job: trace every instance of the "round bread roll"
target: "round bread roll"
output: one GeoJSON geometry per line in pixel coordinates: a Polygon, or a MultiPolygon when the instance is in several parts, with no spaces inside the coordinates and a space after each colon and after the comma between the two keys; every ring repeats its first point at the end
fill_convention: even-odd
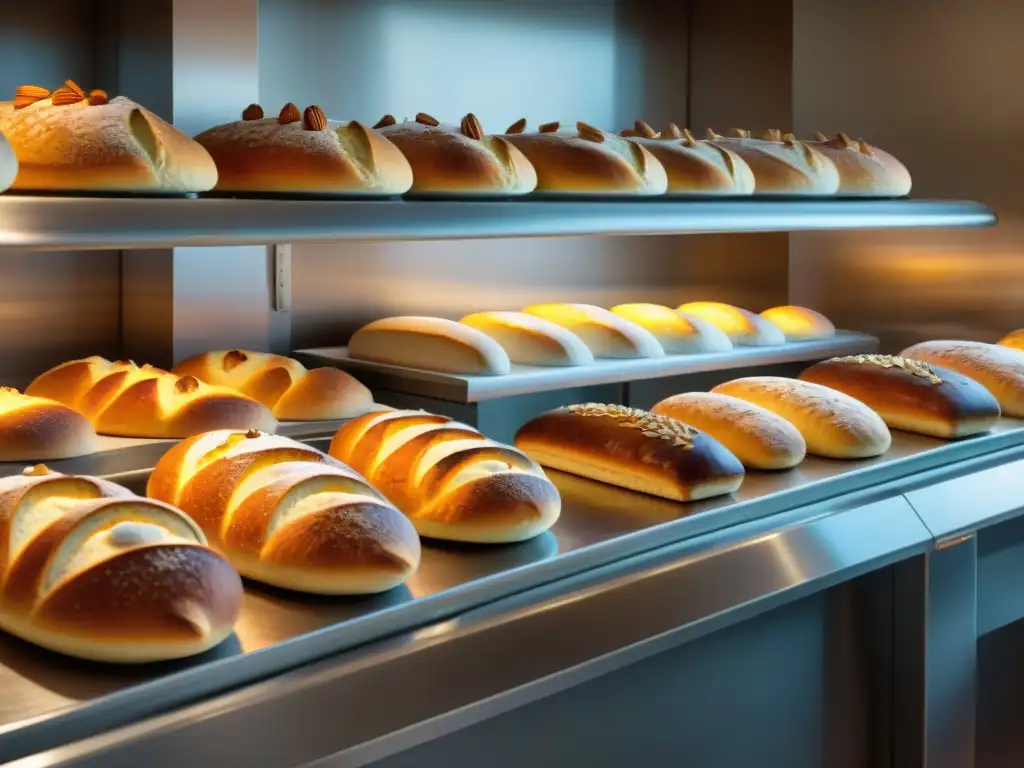
{"type": "Polygon", "coordinates": [[[97,449],[97,435],[88,419],[73,409],[53,400],[25,395],[12,388],[0,386],[0,462],[53,460],[69,458],[91,454],[97,449]]]}
{"type": "Polygon", "coordinates": [[[760,313],[762,317],[779,327],[783,332],[786,342],[796,342],[834,338],[836,331],[835,327],[829,319],[820,313],[804,307],[788,305],[771,308],[760,313]]]}
{"type": "Polygon", "coordinates": [[[388,114],[374,126],[378,133],[396,146],[408,160],[413,170],[412,193],[483,196],[523,195],[533,191],[537,183],[536,172],[524,154],[502,137],[485,135],[477,118],[471,113],[466,115],[459,126],[441,124],[431,116],[421,113],[414,120],[398,123],[388,114]]]}
{"type": "Polygon", "coordinates": [[[782,329],[769,320],[747,310],[720,302],[691,302],[678,306],[678,311],[694,316],[712,324],[724,332],[734,345],[743,346],[775,346],[783,344],[787,341],[782,329]]]}
{"type": "Polygon", "coordinates": [[[16,177],[18,170],[18,162],[13,150],[2,134],[0,134],[0,192],[6,190],[13,182],[16,177]]]}
{"type": "Polygon", "coordinates": [[[590,350],[578,336],[558,324],[521,312],[496,311],[475,313],[463,317],[459,322],[476,329],[497,341],[506,352],[513,363],[537,366],[575,366],[593,363],[594,357],[590,350]]]}
{"type": "Polygon", "coordinates": [[[1004,336],[998,343],[999,345],[1008,347],[1020,351],[1024,351],[1024,329],[1018,329],[1004,336]]]}
{"type": "Polygon", "coordinates": [[[714,387],[713,393],[733,396],[769,410],[793,424],[801,433],[806,443],[808,453],[828,458],[855,459],[872,457],[884,453],[891,446],[891,435],[883,419],[865,404],[841,392],[816,384],[787,378],[764,376],[737,379],[714,387]]]}
{"type": "Polygon", "coordinates": [[[522,312],[554,323],[567,329],[577,335],[597,358],[664,358],[665,352],[654,335],[643,328],[603,308],[584,304],[549,303],[528,306],[522,312]]]}
{"type": "Polygon", "coordinates": [[[665,306],[653,304],[637,303],[616,305],[611,312],[643,328],[652,334],[668,354],[702,354],[729,352],[733,346],[727,335],[713,324],[694,315],[688,315],[665,306]]]}
{"type": "Polygon", "coordinates": [[[901,356],[939,366],[956,372],[975,380],[987,389],[999,402],[1003,415],[1024,419],[1024,353],[1005,346],[969,341],[938,340],[919,343],[902,351],[901,356]]]}
{"type": "Polygon", "coordinates": [[[853,397],[867,405],[880,415],[889,427],[946,439],[961,437],[990,430],[1000,418],[1000,406],[991,393],[975,381],[953,371],[918,361],[894,356],[866,354],[827,360],[810,367],[800,375],[800,379],[829,387],[853,397]]]}
{"type": "Polygon", "coordinates": [[[350,358],[426,370],[473,375],[503,375],[510,373],[510,358],[498,342],[475,328],[447,319],[411,316],[401,316],[374,321],[356,331],[349,341],[348,353],[350,358]]]}
{"type": "Polygon", "coordinates": [[[328,121],[319,106],[309,106],[301,114],[294,104],[288,103],[276,117],[263,117],[263,109],[254,103],[244,111],[242,120],[217,126],[194,137],[214,158],[219,174],[216,190],[228,191],[285,192],[351,194],[388,196],[403,194],[411,188],[413,181],[412,169],[407,159],[394,145],[357,121],[328,121]]]}
{"type": "Polygon", "coordinates": [[[714,393],[693,392],[672,396],[655,405],[651,412],[676,419],[712,436],[727,448],[749,469],[766,470],[790,469],[804,460],[807,448],[804,438],[792,423],[766,409],[735,397],[714,393]]]}
{"type": "Polygon", "coordinates": [[[909,195],[912,185],[911,177],[905,166],[890,154],[870,145],[864,141],[853,141],[843,132],[830,139],[819,133],[814,140],[806,143],[827,157],[835,164],[840,176],[839,195],[901,197],[909,195]]]}
{"type": "Polygon", "coordinates": [[[840,175],[834,163],[822,153],[807,143],[796,140],[790,133],[782,137],[779,131],[769,131],[763,139],[751,138],[749,131],[735,130],[733,137],[725,137],[709,131],[708,140],[716,146],[733,151],[747,163],[755,177],[755,195],[834,195],[840,188],[840,175]]]}

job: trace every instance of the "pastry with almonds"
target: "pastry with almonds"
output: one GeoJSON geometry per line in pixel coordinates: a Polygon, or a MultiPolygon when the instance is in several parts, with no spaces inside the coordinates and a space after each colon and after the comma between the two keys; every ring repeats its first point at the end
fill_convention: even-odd
{"type": "Polygon", "coordinates": [[[919,343],[902,351],[901,356],[949,369],[975,380],[987,389],[998,401],[1004,415],[1017,418],[1024,418],[1024,352],[1005,346],[973,341],[937,340],[919,343]]]}
{"type": "Polygon", "coordinates": [[[760,313],[761,317],[771,322],[782,330],[787,342],[796,342],[831,339],[836,335],[836,329],[832,322],[822,314],[808,308],[794,305],[787,305],[770,308],[760,313]]]}
{"type": "Polygon", "coordinates": [[[277,115],[266,116],[261,105],[252,104],[243,111],[241,120],[217,126],[196,136],[196,141],[208,150],[216,163],[219,175],[216,190],[233,192],[296,193],[383,196],[400,195],[409,190],[413,182],[412,167],[397,147],[374,131],[356,121],[329,121],[320,106],[312,105],[301,111],[294,103],[287,103],[277,115]]]}
{"type": "Polygon", "coordinates": [[[806,143],[833,161],[839,173],[840,179],[838,194],[853,196],[902,197],[910,193],[912,185],[910,173],[902,163],[890,154],[861,140],[854,141],[843,132],[831,138],[820,133],[815,133],[814,140],[806,143]]]}
{"type": "Polygon", "coordinates": [[[999,340],[998,344],[1015,350],[1024,351],[1024,328],[1013,331],[999,340]]]}
{"type": "Polygon", "coordinates": [[[97,435],[90,422],[85,416],[68,406],[50,399],[23,394],[14,388],[0,387],[0,462],[55,460],[87,455],[95,451],[97,446],[97,435]]]}
{"type": "Polygon", "coordinates": [[[681,313],[694,316],[715,326],[724,332],[733,344],[740,346],[775,346],[784,344],[787,340],[781,328],[768,319],[742,308],[719,302],[702,301],[685,303],[677,308],[681,313]]]}
{"type": "Polygon", "coordinates": [[[713,324],[694,315],[689,315],[662,305],[642,303],[621,304],[611,308],[611,312],[645,329],[657,339],[667,354],[703,354],[727,352],[733,348],[732,342],[724,332],[713,324]]]}
{"type": "Polygon", "coordinates": [[[777,130],[769,130],[760,138],[751,137],[750,131],[735,129],[730,136],[722,136],[709,129],[707,140],[716,146],[733,151],[747,163],[755,178],[755,195],[799,195],[824,196],[836,194],[840,187],[840,174],[832,160],[809,143],[797,140],[792,134],[782,134],[777,130]]]}

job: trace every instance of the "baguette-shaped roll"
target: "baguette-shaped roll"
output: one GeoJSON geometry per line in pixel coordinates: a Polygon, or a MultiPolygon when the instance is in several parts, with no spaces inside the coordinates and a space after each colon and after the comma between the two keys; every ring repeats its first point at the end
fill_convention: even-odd
{"type": "Polygon", "coordinates": [[[124,488],[96,478],[62,475],[39,465],[20,475],[0,479],[0,628],[37,645],[79,658],[120,663],[140,663],[192,656],[217,645],[231,633],[242,604],[242,581],[227,561],[207,547],[202,531],[188,517],[169,505],[135,496],[124,488]]]}
{"type": "Polygon", "coordinates": [[[288,103],[277,116],[265,117],[260,105],[250,105],[243,113],[242,120],[217,126],[196,136],[196,141],[208,150],[216,163],[219,175],[216,190],[228,191],[285,192],[398,196],[409,190],[413,182],[412,169],[404,155],[390,142],[357,121],[328,121],[322,109],[314,104],[301,112],[294,104],[288,103]]]}
{"type": "Polygon", "coordinates": [[[471,113],[466,115],[458,126],[441,124],[433,117],[420,112],[414,120],[398,123],[388,114],[373,127],[401,151],[408,160],[413,170],[412,192],[420,194],[440,194],[478,196],[497,196],[520,195],[532,192],[538,183],[535,170],[524,154],[502,137],[485,135],[477,118],[471,113]]]}
{"type": "Polygon", "coordinates": [[[404,582],[417,568],[420,557],[419,539],[408,520],[351,468],[310,447],[285,437],[223,430],[196,436],[176,445],[158,463],[149,480],[147,495],[179,506],[204,529],[213,547],[224,553],[243,575],[278,587],[317,594],[371,594],[388,590],[404,582]]]}
{"type": "Polygon", "coordinates": [[[326,367],[309,370],[296,360],[283,356],[240,350],[221,350],[204,353],[187,359],[174,366],[173,373],[178,376],[192,376],[209,384],[229,387],[264,404],[278,420],[298,421],[346,419],[373,410],[372,392],[350,375],[337,369],[326,367]]]}
{"type": "Polygon", "coordinates": [[[349,341],[348,354],[353,359],[363,360],[426,370],[475,375],[503,375],[510,372],[510,358],[499,343],[486,334],[470,326],[442,318],[403,316],[374,321],[356,331],[349,341]]]}
{"type": "Polygon", "coordinates": [[[16,156],[8,141],[0,133],[0,192],[6,190],[13,182],[16,177],[18,170],[18,164],[16,156]]]}
{"type": "Polygon", "coordinates": [[[898,197],[909,195],[912,185],[911,177],[905,166],[892,155],[861,140],[856,142],[843,132],[830,139],[819,133],[814,140],[806,143],[827,157],[835,164],[840,176],[839,195],[898,197]]]}
{"type": "Polygon", "coordinates": [[[784,136],[778,131],[769,131],[763,139],[751,138],[749,131],[735,130],[733,137],[725,137],[709,131],[708,140],[717,146],[733,151],[747,163],[755,177],[755,195],[834,195],[840,188],[840,174],[832,160],[806,142],[798,141],[790,133],[784,136]]]}
{"type": "Polygon", "coordinates": [[[638,325],[608,310],[595,306],[582,304],[549,303],[529,306],[524,309],[524,313],[549,321],[565,328],[579,337],[597,358],[656,358],[665,356],[665,351],[654,335],[638,325]]]}
{"type": "Polygon", "coordinates": [[[364,474],[370,482],[407,514],[421,535],[431,538],[476,543],[502,543],[529,540],[550,528],[560,515],[560,495],[539,466],[525,454],[511,447],[489,440],[474,429],[445,417],[418,411],[391,411],[365,415],[349,422],[340,429],[331,443],[330,454],[364,474]]]}
{"type": "Polygon", "coordinates": [[[96,432],[87,418],[70,407],[49,399],[25,395],[12,388],[0,386],[0,462],[54,460],[86,455],[96,450],[97,442],[96,432]]]}
{"type": "Polygon", "coordinates": [[[712,324],[724,332],[733,344],[740,346],[776,346],[786,343],[786,337],[781,328],[766,318],[744,309],[720,302],[691,302],[678,306],[678,311],[697,317],[712,324]]]}
{"type": "Polygon", "coordinates": [[[771,411],[738,398],[716,393],[692,392],[669,397],[654,406],[651,412],[673,418],[708,434],[720,442],[734,454],[746,468],[761,470],[778,470],[791,468],[802,462],[806,454],[806,442],[794,425],[771,411]]]}
{"type": "Polygon", "coordinates": [[[1000,417],[1000,407],[995,397],[979,383],[959,373],[919,361],[895,356],[866,354],[827,360],[810,367],[800,374],[801,380],[819,384],[844,393],[864,403],[880,415],[889,427],[945,439],[957,438],[986,431],[993,427],[1000,417]]]}
{"type": "Polygon", "coordinates": [[[476,329],[497,341],[506,352],[513,363],[537,366],[570,366],[587,365],[595,360],[590,350],[580,338],[565,328],[552,322],[521,312],[496,311],[475,313],[463,317],[459,322],[476,329]]]}
{"type": "Polygon", "coordinates": [[[580,122],[564,126],[556,122],[543,124],[536,133],[524,133],[525,118],[510,127],[504,137],[523,152],[537,171],[537,192],[597,195],[633,195],[654,196],[664,194],[668,188],[668,177],[663,166],[648,149],[627,139],[580,122]]]}
{"type": "Polygon", "coordinates": [[[788,378],[764,376],[737,379],[717,386],[711,392],[732,396],[769,410],[793,424],[804,437],[808,453],[829,458],[844,459],[868,458],[882,454],[891,446],[891,435],[883,419],[865,404],[841,392],[820,385],[788,378]]]}
{"type": "Polygon", "coordinates": [[[1004,336],[998,343],[999,345],[1008,347],[1020,351],[1024,351],[1024,329],[1018,329],[1004,336]]]}
{"type": "Polygon", "coordinates": [[[787,342],[796,342],[834,338],[836,331],[835,327],[829,319],[820,313],[804,307],[789,305],[769,308],[759,314],[763,317],[781,329],[787,342]]]}
{"type": "Polygon", "coordinates": [[[516,434],[515,445],[542,465],[609,484],[677,501],[691,501],[732,493],[740,487],[744,476],[743,466],[731,452],[712,437],[670,417],[624,406],[588,403],[559,408],[542,414],[526,424],[516,434]]]}
{"type": "Polygon", "coordinates": [[[688,315],[661,305],[641,303],[619,305],[612,308],[611,312],[645,329],[654,336],[667,354],[701,354],[726,352],[732,349],[733,345],[726,334],[711,323],[693,315],[688,315]]]}
{"type": "Polygon", "coordinates": [[[919,343],[904,350],[900,356],[943,367],[973,379],[983,386],[997,399],[1004,415],[1024,419],[1024,353],[1005,346],[969,341],[938,340],[919,343]]]}
{"type": "Polygon", "coordinates": [[[98,433],[116,436],[154,438],[181,438],[216,429],[230,428],[274,431],[277,422],[265,406],[229,388],[206,384],[192,376],[178,376],[148,365],[138,366],[131,362],[112,362],[97,356],[62,364],[42,374],[29,385],[25,394],[51,399],[68,406],[85,415],[98,433]]]}

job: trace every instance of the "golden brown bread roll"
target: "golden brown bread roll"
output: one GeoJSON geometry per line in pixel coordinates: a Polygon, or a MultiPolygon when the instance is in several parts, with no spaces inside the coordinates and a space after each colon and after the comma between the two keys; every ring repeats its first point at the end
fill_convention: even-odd
{"type": "Polygon", "coordinates": [[[610,311],[593,305],[565,303],[533,304],[523,309],[524,313],[538,317],[563,327],[578,336],[597,358],[664,358],[665,352],[655,336],[640,326],[610,311]]]}
{"type": "Polygon", "coordinates": [[[0,462],[55,460],[87,455],[96,450],[97,444],[96,432],[87,418],[70,407],[49,399],[25,395],[12,388],[0,386],[0,462]]]}
{"type": "Polygon", "coordinates": [[[1020,351],[1024,351],[1024,329],[1018,329],[1004,336],[998,343],[999,345],[1008,347],[1020,351]]]}
{"type": "Polygon", "coordinates": [[[584,342],[572,332],[550,321],[521,312],[496,311],[475,313],[465,316],[459,322],[469,326],[489,336],[499,343],[513,363],[537,366],[575,366],[593,363],[594,356],[584,342]]]}
{"type": "Polygon", "coordinates": [[[62,475],[39,465],[18,475],[0,479],[0,628],[43,647],[80,658],[121,663],[138,663],[192,656],[217,645],[231,633],[242,604],[242,583],[232,565],[208,548],[202,532],[187,516],[169,505],[135,496],[124,488],[96,478],[62,475]]]}
{"type": "Polygon", "coordinates": [[[350,358],[427,370],[474,375],[502,375],[510,372],[510,358],[498,342],[475,328],[453,321],[440,318],[406,316],[387,318],[374,321],[357,330],[349,340],[348,353],[350,358]]]}
{"type": "Polygon", "coordinates": [[[691,302],[681,305],[676,309],[685,314],[694,316],[712,324],[724,332],[733,344],[740,346],[776,346],[786,343],[786,337],[779,327],[769,320],[745,309],[719,302],[708,302],[691,302]]]}
{"type": "Polygon", "coordinates": [[[123,97],[108,100],[102,90],[86,93],[71,80],[52,94],[35,86],[20,86],[14,102],[0,109],[0,129],[14,149],[20,166],[12,190],[53,190],[168,193],[200,192],[212,189],[217,181],[217,170],[213,160],[202,146],[135,102],[123,97]]]}
{"type": "Polygon", "coordinates": [[[835,165],[829,158],[806,142],[798,141],[790,134],[783,136],[777,131],[768,132],[765,138],[751,138],[749,131],[735,130],[733,136],[727,137],[709,131],[708,140],[716,146],[733,151],[747,163],[755,177],[755,195],[833,195],[840,189],[840,175],[835,165]]]}
{"type": "Polygon", "coordinates": [[[178,363],[172,371],[176,376],[192,376],[208,384],[229,387],[264,404],[279,421],[329,420],[350,418],[373,409],[373,397],[369,390],[349,374],[334,368],[325,367],[309,370],[292,358],[266,353],[237,350],[221,350],[200,354],[178,363]]]}
{"type": "Polygon", "coordinates": [[[410,190],[413,180],[412,169],[404,155],[390,142],[357,121],[329,121],[320,107],[313,105],[300,112],[294,104],[288,103],[277,116],[264,117],[262,107],[253,103],[243,113],[242,120],[217,126],[194,137],[212,156],[217,166],[219,177],[216,189],[226,191],[285,192],[377,195],[398,195],[410,190]]]}
{"type": "Polygon", "coordinates": [[[1004,415],[1024,419],[1024,353],[1005,346],[968,341],[939,340],[919,343],[902,351],[901,356],[940,366],[955,371],[976,381],[986,388],[997,400],[1004,415]]]}
{"type": "Polygon", "coordinates": [[[222,552],[243,575],[279,587],[318,594],[369,594],[385,591],[404,582],[419,567],[420,542],[410,521],[351,468],[306,445],[280,436],[222,430],[198,435],[175,445],[158,463],[149,480],[147,495],[177,505],[203,527],[213,547],[222,552]]]}
{"type": "Polygon", "coordinates": [[[421,535],[431,538],[480,543],[502,543],[529,540],[550,528],[559,517],[561,505],[559,494],[538,465],[521,451],[489,440],[474,429],[445,417],[418,411],[391,411],[364,415],[345,424],[332,439],[330,454],[364,474],[370,482],[407,514],[421,535]]]}
{"type": "Polygon", "coordinates": [[[768,470],[788,469],[802,462],[806,453],[806,443],[799,431],[790,422],[766,409],[735,397],[716,393],[692,392],[669,397],[656,404],[651,412],[673,418],[708,434],[723,444],[749,469],[768,470]]]}
{"type": "Polygon", "coordinates": [[[589,403],[559,408],[542,414],[526,424],[516,433],[515,444],[542,465],[613,485],[678,501],[690,501],[732,493],[740,487],[744,476],[742,464],[730,451],[712,437],[672,418],[625,406],[589,403]]]}
{"type": "Polygon", "coordinates": [[[16,177],[18,170],[18,166],[17,159],[9,143],[0,132],[0,192],[6,190],[13,182],[16,177]]]}
{"type": "Polygon", "coordinates": [[[733,346],[726,334],[713,324],[693,315],[688,315],[665,306],[645,303],[623,304],[612,307],[611,312],[643,328],[653,335],[667,354],[702,354],[728,352],[733,346]]]}
{"type": "Polygon", "coordinates": [[[868,458],[882,454],[891,446],[891,435],[883,419],[865,404],[843,393],[818,384],[780,377],[763,376],[737,379],[717,386],[711,392],[732,396],[765,408],[792,423],[804,437],[808,453],[829,458],[844,459],[868,458]]]}
{"type": "Polygon", "coordinates": [[[854,141],[843,132],[830,139],[819,133],[814,140],[806,143],[827,157],[835,164],[840,176],[839,195],[901,197],[909,194],[912,186],[911,176],[905,166],[890,154],[870,145],[864,141],[854,141]]]}
{"type": "Polygon", "coordinates": [[[130,437],[163,438],[181,438],[216,429],[232,428],[274,431],[277,422],[265,406],[228,388],[206,384],[191,376],[178,376],[148,365],[138,366],[131,362],[112,362],[97,356],[62,364],[42,374],[29,385],[25,394],[51,399],[68,406],[85,415],[99,434],[130,437]]]}
{"type": "Polygon", "coordinates": [[[781,329],[787,342],[796,342],[834,338],[836,331],[835,327],[829,319],[820,313],[804,307],[789,305],[769,308],[759,314],[781,329]]]}
{"type": "Polygon", "coordinates": [[[941,438],[956,438],[986,431],[993,427],[1000,417],[999,403],[981,384],[956,372],[918,361],[895,356],[866,354],[827,360],[810,367],[800,374],[800,380],[816,383],[844,393],[864,403],[880,415],[889,427],[941,438]]]}

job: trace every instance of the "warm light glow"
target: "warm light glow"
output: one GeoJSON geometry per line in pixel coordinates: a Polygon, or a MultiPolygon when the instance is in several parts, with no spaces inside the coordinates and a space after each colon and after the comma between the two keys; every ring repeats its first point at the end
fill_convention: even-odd
{"type": "Polygon", "coordinates": [[[638,325],[656,334],[676,333],[680,334],[696,332],[691,323],[676,311],[666,306],[654,304],[641,303],[619,304],[610,310],[617,315],[638,325]]]}
{"type": "Polygon", "coordinates": [[[829,338],[835,335],[835,327],[825,316],[813,310],[798,306],[788,305],[771,308],[762,312],[761,316],[781,328],[788,340],[796,340],[816,338],[829,338]]]}
{"type": "Polygon", "coordinates": [[[1024,351],[1024,328],[1012,332],[998,342],[1001,345],[1019,350],[1024,351]]]}
{"type": "Polygon", "coordinates": [[[711,323],[729,335],[752,333],[756,331],[754,324],[744,310],[728,304],[716,302],[692,302],[678,306],[678,311],[694,315],[711,323]]]}

